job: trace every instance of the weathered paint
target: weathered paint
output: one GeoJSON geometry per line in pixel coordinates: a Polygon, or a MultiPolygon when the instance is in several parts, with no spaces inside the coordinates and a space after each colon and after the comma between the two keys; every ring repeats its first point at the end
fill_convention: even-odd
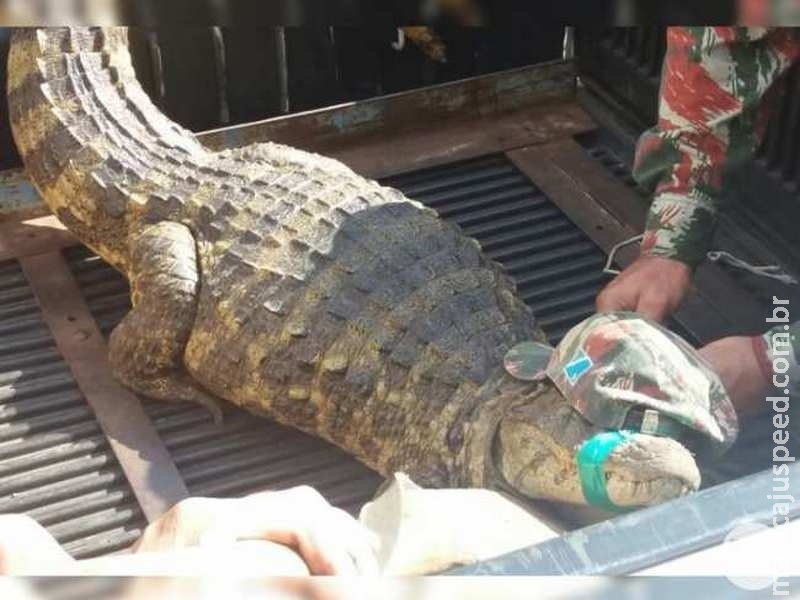
{"type": "Polygon", "coordinates": [[[0,220],[17,220],[22,217],[28,217],[45,214],[49,211],[42,202],[37,191],[30,182],[22,169],[14,169],[0,172],[0,220]]]}
{"type": "Polygon", "coordinates": [[[235,127],[208,131],[197,135],[206,146],[215,149],[237,147],[256,142],[275,141],[315,150],[325,148],[335,140],[339,143],[365,137],[380,131],[391,130],[393,134],[416,130],[449,121],[455,122],[482,116],[496,115],[548,103],[575,101],[575,67],[570,61],[553,61],[545,63],[356,102],[292,115],[273,118],[235,127]]]}
{"type": "MultiPolygon", "coordinates": [[[[555,61],[547,63],[377,98],[199,133],[197,137],[205,145],[216,149],[239,148],[258,141],[275,141],[336,156],[342,148],[347,156],[340,156],[346,163],[361,138],[372,156],[384,155],[393,165],[374,168],[357,159],[352,165],[366,176],[376,177],[446,161],[467,158],[483,153],[501,151],[509,147],[538,144],[556,137],[566,137],[587,129],[592,124],[581,110],[564,111],[565,107],[574,104],[575,67],[569,62],[555,61]],[[379,135],[390,133],[393,141],[404,135],[425,137],[413,157],[404,151],[402,156],[394,155],[388,141],[376,149],[373,144],[379,135]],[[460,131],[470,122],[472,144],[458,136],[448,140],[449,130],[460,131]],[[488,143],[488,130],[496,131],[497,143],[488,143]],[[438,143],[432,145],[430,134],[434,132],[438,143]],[[490,123],[483,118],[495,115],[490,123]]],[[[22,169],[0,172],[0,220],[16,220],[49,213],[22,169]]]]}
{"type": "Polygon", "coordinates": [[[333,126],[338,131],[343,133],[372,125],[379,121],[383,115],[383,107],[375,103],[365,103],[363,104],[355,103],[330,115],[330,117],[321,119],[323,126],[329,124],[333,126]]]}

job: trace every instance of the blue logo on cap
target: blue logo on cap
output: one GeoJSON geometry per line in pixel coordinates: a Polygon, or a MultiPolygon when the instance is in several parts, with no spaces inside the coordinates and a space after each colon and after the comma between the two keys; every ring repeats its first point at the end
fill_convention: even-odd
{"type": "Polygon", "coordinates": [[[591,358],[587,355],[583,349],[580,349],[573,360],[563,368],[563,372],[570,384],[574,384],[576,380],[589,370],[593,365],[591,358]]]}

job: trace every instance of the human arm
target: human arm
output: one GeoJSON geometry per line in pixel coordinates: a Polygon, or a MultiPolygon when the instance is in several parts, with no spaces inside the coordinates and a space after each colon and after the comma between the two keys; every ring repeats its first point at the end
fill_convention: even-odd
{"type": "Polygon", "coordinates": [[[207,498],[191,498],[183,501],[149,525],[134,548],[137,553],[200,547],[212,549],[230,547],[237,542],[252,541],[266,541],[284,545],[299,553],[313,575],[339,575],[372,574],[378,570],[372,540],[369,533],[349,514],[332,506],[312,487],[302,486],[283,491],[256,493],[242,498],[225,499],[207,498]]]}
{"type": "Polygon", "coordinates": [[[636,310],[654,319],[662,320],[677,309],[688,291],[693,270],[704,258],[711,240],[724,187],[729,175],[752,156],[762,137],[770,106],[769,96],[776,82],[800,52],[796,33],[786,29],[759,30],[731,27],[673,27],[668,30],[668,46],[663,69],[658,125],[642,136],[637,147],[634,176],[643,187],[653,193],[639,258],[608,285],[598,298],[598,310],[636,310]]]}
{"type": "Polygon", "coordinates": [[[302,486],[283,491],[258,493],[241,498],[189,498],[180,502],[147,526],[139,540],[128,553],[77,562],[64,551],[46,529],[26,515],[0,515],[0,575],[202,575],[209,572],[243,575],[298,575],[308,573],[320,575],[375,574],[377,566],[370,534],[351,516],[327,503],[321,495],[310,487],[302,486]]]}
{"type": "Polygon", "coordinates": [[[790,324],[778,325],[764,334],[756,336],[733,336],[714,341],[702,348],[699,352],[711,365],[722,381],[741,419],[745,420],[766,409],[768,405],[765,400],[769,396],[785,396],[787,400],[800,392],[800,321],[790,324]]]}

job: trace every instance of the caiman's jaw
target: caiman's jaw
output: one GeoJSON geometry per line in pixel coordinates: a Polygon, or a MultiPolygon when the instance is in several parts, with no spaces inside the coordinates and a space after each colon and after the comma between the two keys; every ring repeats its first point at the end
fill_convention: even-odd
{"type": "MultiPolygon", "coordinates": [[[[588,505],[578,473],[577,454],[582,444],[601,431],[587,422],[553,390],[538,397],[532,403],[516,407],[500,421],[494,441],[492,456],[496,469],[515,492],[525,497],[588,505]]],[[[607,494],[611,502],[619,508],[654,505],[684,495],[699,488],[700,474],[692,454],[681,444],[673,439],[642,434],[633,434],[610,453],[604,467],[607,494]]]]}

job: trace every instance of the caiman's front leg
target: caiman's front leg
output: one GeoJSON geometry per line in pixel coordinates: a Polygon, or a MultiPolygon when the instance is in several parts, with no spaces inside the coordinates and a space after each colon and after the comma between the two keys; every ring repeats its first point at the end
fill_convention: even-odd
{"type": "Polygon", "coordinates": [[[145,228],[133,235],[130,244],[130,279],[133,308],[111,334],[109,349],[109,360],[115,376],[125,385],[138,393],[151,398],[169,401],[189,401],[201,404],[211,411],[215,421],[221,420],[221,409],[217,400],[197,384],[185,370],[183,359],[185,348],[196,316],[199,279],[195,240],[187,226],[172,222],[162,222],[145,228]]]}

